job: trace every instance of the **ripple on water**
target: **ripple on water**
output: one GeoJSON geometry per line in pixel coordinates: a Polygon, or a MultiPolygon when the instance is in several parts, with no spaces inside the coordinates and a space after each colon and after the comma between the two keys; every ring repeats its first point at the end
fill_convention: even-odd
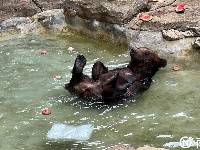
{"type": "Polygon", "coordinates": [[[0,113],[0,118],[1,118],[5,115],[3,113],[0,113]]]}
{"type": "Polygon", "coordinates": [[[178,83],[171,81],[165,81],[165,85],[169,86],[174,87],[178,85],[178,83]]]}

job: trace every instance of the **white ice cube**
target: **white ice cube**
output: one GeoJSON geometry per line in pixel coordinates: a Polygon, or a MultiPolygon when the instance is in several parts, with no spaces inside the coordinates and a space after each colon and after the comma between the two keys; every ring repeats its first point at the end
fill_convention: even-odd
{"type": "Polygon", "coordinates": [[[51,129],[47,134],[47,138],[55,140],[78,140],[82,141],[87,140],[89,139],[92,133],[93,129],[93,125],[90,124],[77,126],[63,124],[57,123],[59,124],[54,124],[51,129]]]}

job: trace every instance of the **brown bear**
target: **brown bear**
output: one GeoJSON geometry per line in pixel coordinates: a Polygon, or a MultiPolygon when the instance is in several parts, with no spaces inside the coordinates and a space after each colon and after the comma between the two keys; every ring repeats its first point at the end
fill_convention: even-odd
{"type": "Polygon", "coordinates": [[[92,78],[84,74],[83,73],[83,69],[86,64],[86,58],[82,55],[77,55],[72,72],[72,77],[69,83],[64,86],[69,91],[79,96],[87,99],[102,100],[114,100],[128,97],[133,96],[148,89],[151,86],[152,78],[159,69],[159,68],[167,66],[167,62],[165,59],[161,59],[155,52],[145,47],[142,47],[137,49],[131,49],[130,53],[131,59],[127,67],[121,68],[117,68],[113,70],[109,70],[105,67],[103,63],[99,61],[94,64],[92,70],[92,78]]]}

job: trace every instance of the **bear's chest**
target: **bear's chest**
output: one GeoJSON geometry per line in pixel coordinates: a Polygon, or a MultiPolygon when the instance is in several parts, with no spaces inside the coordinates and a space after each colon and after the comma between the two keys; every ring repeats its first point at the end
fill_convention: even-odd
{"type": "Polygon", "coordinates": [[[135,81],[136,80],[140,80],[142,77],[142,75],[137,73],[132,72],[129,68],[124,68],[119,70],[118,71],[119,75],[119,79],[120,79],[125,82],[131,83],[135,81]]]}

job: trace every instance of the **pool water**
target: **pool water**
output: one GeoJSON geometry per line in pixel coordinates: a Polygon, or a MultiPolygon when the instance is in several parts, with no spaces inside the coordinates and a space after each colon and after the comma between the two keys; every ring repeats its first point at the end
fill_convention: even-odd
{"type": "Polygon", "coordinates": [[[53,150],[57,149],[61,150],[72,149],[106,149],[117,144],[129,144],[135,147],[148,145],[149,146],[180,149],[179,141],[184,136],[192,137],[195,140],[200,137],[200,117],[199,113],[200,105],[200,62],[198,53],[191,54],[192,56],[181,60],[173,59],[166,57],[168,61],[167,67],[160,70],[153,79],[153,83],[149,90],[140,95],[136,98],[130,98],[119,103],[107,106],[82,100],[71,94],[63,88],[64,84],[70,81],[71,75],[71,71],[77,54],[82,54],[86,57],[88,61],[84,71],[86,74],[91,75],[91,69],[94,62],[100,60],[106,64],[110,69],[124,66],[130,61],[129,51],[123,48],[110,46],[104,43],[100,43],[77,36],[72,35],[66,36],[51,35],[29,36],[14,35],[9,37],[0,37],[0,68],[1,66],[0,78],[0,149],[9,150],[15,150],[24,149],[28,150],[43,149],[53,150]],[[47,133],[55,123],[64,123],[70,125],[74,125],[93,124],[94,130],[90,139],[84,142],[78,141],[53,141],[46,138],[47,133]],[[42,115],[42,110],[46,108],[51,109],[51,115],[42,115]],[[173,66],[179,66],[181,70],[177,71],[171,70],[173,66]],[[70,52],[66,49],[69,47],[74,47],[76,51],[70,52]],[[62,76],[61,80],[54,79],[54,76],[62,76]],[[41,50],[46,50],[46,54],[40,54],[41,50]]]}

